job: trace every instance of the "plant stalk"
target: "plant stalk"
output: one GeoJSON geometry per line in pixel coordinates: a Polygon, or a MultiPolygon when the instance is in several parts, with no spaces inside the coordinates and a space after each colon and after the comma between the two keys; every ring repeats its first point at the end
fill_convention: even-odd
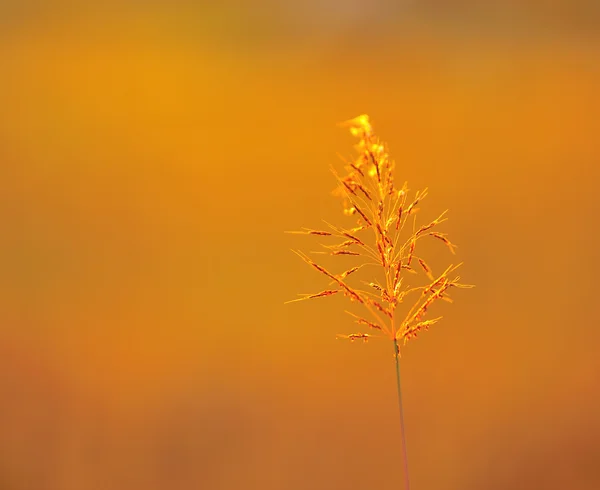
{"type": "Polygon", "coordinates": [[[397,389],[399,409],[401,432],[401,449],[404,468],[404,486],[405,490],[410,490],[408,463],[406,443],[405,429],[402,398],[401,389],[400,367],[399,358],[399,348],[397,339],[394,339],[394,350],[396,370],[397,389]]]}

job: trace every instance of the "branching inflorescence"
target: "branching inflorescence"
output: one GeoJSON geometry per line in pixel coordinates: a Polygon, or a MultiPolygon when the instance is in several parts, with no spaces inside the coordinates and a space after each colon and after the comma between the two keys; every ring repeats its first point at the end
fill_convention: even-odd
{"type": "Polygon", "coordinates": [[[454,273],[461,264],[448,266],[443,272],[436,274],[420,254],[422,240],[432,239],[442,243],[454,254],[456,247],[445,234],[437,231],[438,225],[445,221],[446,211],[432,221],[417,227],[416,217],[418,206],[427,195],[427,189],[418,192],[409,200],[406,182],[398,189],[394,180],[394,162],[390,160],[386,148],[373,133],[368,116],[362,115],[343,123],[359,141],[356,147],[358,155],[354,160],[345,162],[344,169],[346,174],[342,177],[332,168],[339,185],[335,192],[343,201],[345,215],[354,219],[354,227],[343,227],[327,224],[327,230],[305,229],[293,232],[338,241],[323,245],[330,256],[347,256],[360,262],[340,273],[334,273],[314,261],[306,254],[295,251],[305,262],[329,280],[328,288],[320,292],[303,295],[292,302],[336,295],[343,295],[362,307],[365,314],[360,315],[347,311],[359,325],[365,326],[366,331],[337,336],[353,341],[359,339],[368,341],[375,330],[393,341],[402,441],[401,445],[404,468],[404,488],[410,490],[409,474],[400,379],[400,346],[439,321],[442,317],[426,318],[432,304],[439,300],[451,302],[450,294],[451,288],[469,288],[473,286],[461,284],[454,273]],[[359,269],[375,266],[377,279],[361,282],[362,286],[356,286],[359,269]],[[408,278],[426,276],[422,285],[410,285],[408,278]],[[403,309],[403,314],[399,313],[399,305],[410,305],[403,309]]]}
{"type": "Polygon", "coordinates": [[[386,148],[374,134],[367,115],[362,115],[343,123],[359,141],[356,147],[358,155],[354,161],[346,161],[344,167],[346,174],[342,176],[332,169],[339,185],[335,192],[343,200],[345,216],[356,218],[355,227],[347,228],[327,224],[328,230],[303,229],[294,233],[342,240],[325,246],[331,256],[353,256],[362,262],[340,273],[333,273],[315,262],[301,251],[293,251],[308,264],[330,280],[330,288],[317,293],[304,295],[292,302],[341,294],[365,307],[367,315],[359,316],[349,312],[358,324],[367,327],[367,331],[338,336],[352,341],[358,339],[366,341],[372,336],[368,331],[378,331],[393,340],[399,355],[399,341],[406,342],[439,321],[442,318],[424,319],[432,304],[438,300],[452,302],[449,293],[452,288],[468,288],[473,286],[459,284],[459,276],[450,277],[461,264],[448,266],[441,274],[435,274],[423,258],[417,255],[417,244],[424,239],[434,239],[443,244],[454,254],[456,246],[444,234],[437,231],[438,225],[445,221],[446,210],[433,221],[416,227],[417,207],[427,195],[427,189],[416,193],[410,201],[406,182],[398,189],[394,180],[394,162],[390,159],[386,148]],[[378,266],[384,282],[366,282],[367,289],[351,284],[352,275],[364,266],[378,266]],[[407,275],[415,276],[421,272],[428,280],[421,286],[411,286],[406,279],[407,275]],[[403,316],[398,313],[399,305],[413,303],[403,316]],[[413,228],[406,233],[407,225],[413,228]]]}

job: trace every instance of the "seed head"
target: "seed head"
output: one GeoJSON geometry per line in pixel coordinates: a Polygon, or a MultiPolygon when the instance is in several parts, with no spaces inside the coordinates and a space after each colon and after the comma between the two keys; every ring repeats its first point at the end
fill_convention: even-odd
{"type": "MultiPolygon", "coordinates": [[[[460,265],[447,267],[445,271],[437,276],[422,256],[418,258],[420,240],[432,237],[444,243],[454,255],[456,246],[436,228],[446,220],[446,210],[434,221],[417,226],[416,221],[417,206],[427,197],[428,190],[417,191],[411,201],[406,182],[400,190],[394,187],[395,164],[389,157],[386,146],[375,135],[368,116],[364,114],[343,123],[358,140],[356,157],[351,161],[344,161],[344,174],[331,168],[338,185],[334,194],[342,199],[345,223],[341,225],[328,225],[329,230],[305,228],[295,233],[320,237],[334,237],[343,241],[330,245],[324,245],[332,256],[349,256],[335,260],[344,260],[342,272],[335,273],[316,263],[305,254],[296,252],[306,263],[329,279],[329,284],[336,288],[305,295],[295,301],[325,297],[340,293],[359,305],[365,314],[358,315],[349,311],[357,323],[380,331],[394,341],[401,340],[405,343],[438,322],[442,318],[425,319],[432,305],[439,300],[452,302],[448,293],[451,288],[468,288],[473,286],[459,284],[459,276],[449,277],[460,265]],[[363,290],[349,283],[357,270],[367,266],[376,274],[371,281],[361,281],[371,289],[363,290]],[[406,304],[408,296],[414,298],[412,306],[401,316],[398,306],[406,304]],[[420,284],[409,284],[409,277],[422,279],[420,284]],[[356,265],[348,269],[347,261],[357,260],[356,265]],[[413,258],[421,268],[412,268],[413,258]],[[410,216],[411,227],[406,226],[410,216]]],[[[372,336],[364,332],[337,336],[352,341],[359,339],[366,341],[372,336]]]]}

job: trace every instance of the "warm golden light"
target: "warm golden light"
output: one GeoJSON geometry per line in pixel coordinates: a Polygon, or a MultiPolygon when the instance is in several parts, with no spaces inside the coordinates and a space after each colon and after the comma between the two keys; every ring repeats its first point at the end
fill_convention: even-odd
{"type": "MultiPolygon", "coordinates": [[[[596,490],[600,487],[596,455],[600,453],[600,400],[596,285],[599,242],[600,80],[596,1],[498,2],[283,1],[223,2],[33,2],[10,0],[0,5],[0,490],[263,490],[400,489],[402,477],[392,346],[384,332],[358,320],[380,324],[337,280],[387,309],[382,293],[401,295],[406,287],[430,286],[452,264],[463,262],[459,275],[477,288],[452,294],[453,305],[437,298],[414,325],[445,316],[402,350],[402,387],[412,490],[503,490],[507,489],[596,490]],[[328,171],[331,164],[343,180],[346,166],[366,151],[395,163],[394,189],[380,222],[362,201],[378,199],[377,168],[369,164],[357,198],[328,171]],[[376,247],[377,224],[393,238],[407,219],[396,249],[449,208],[449,212],[417,241],[410,266],[394,287],[387,287],[383,259],[393,286],[396,257],[384,237],[376,247]],[[300,249],[335,279],[304,263],[288,249],[300,249]],[[383,337],[353,343],[335,336],[354,332],[383,337]],[[374,131],[387,143],[359,138],[374,131]],[[394,216],[392,198],[402,204],[394,216]],[[335,121],[352,120],[339,130],[335,121]]],[[[395,310],[396,334],[418,296],[422,291],[408,292],[395,310]]],[[[387,328],[392,329],[388,315],[373,307],[387,328]]],[[[459,272],[446,271],[448,282],[459,272]]]]}

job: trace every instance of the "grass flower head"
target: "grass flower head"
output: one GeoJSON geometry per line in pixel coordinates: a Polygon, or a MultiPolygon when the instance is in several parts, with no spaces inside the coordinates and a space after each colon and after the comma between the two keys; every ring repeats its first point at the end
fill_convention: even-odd
{"type": "Polygon", "coordinates": [[[433,303],[440,301],[452,302],[450,295],[453,288],[472,287],[459,283],[460,277],[454,274],[461,264],[450,265],[440,273],[435,273],[423,257],[419,256],[419,244],[423,240],[434,240],[445,246],[454,255],[456,247],[445,234],[438,231],[438,226],[446,220],[446,210],[431,222],[417,226],[418,207],[428,194],[427,188],[417,192],[410,199],[407,184],[398,187],[395,180],[395,163],[390,159],[386,146],[374,133],[368,115],[361,115],[343,123],[359,141],[355,146],[357,155],[354,161],[345,162],[343,176],[332,169],[338,184],[335,194],[342,199],[344,215],[352,219],[351,226],[339,226],[328,224],[326,230],[304,229],[293,233],[324,237],[332,242],[323,245],[331,256],[351,256],[358,262],[352,267],[335,273],[316,263],[305,253],[295,251],[308,265],[330,280],[330,288],[316,293],[304,295],[292,302],[340,294],[364,307],[364,317],[351,314],[357,324],[367,327],[367,331],[338,336],[352,340],[361,339],[367,341],[374,331],[381,332],[395,343],[399,355],[399,343],[404,344],[439,321],[442,318],[425,318],[433,303]],[[378,279],[362,284],[354,284],[352,274],[362,267],[376,267],[378,279]],[[413,284],[418,278],[422,278],[419,284],[413,284]]]}
{"type": "Polygon", "coordinates": [[[438,231],[439,225],[446,221],[446,210],[432,221],[417,225],[418,207],[427,195],[427,189],[416,192],[411,198],[406,183],[398,187],[395,178],[395,166],[388,153],[386,145],[375,135],[367,114],[342,123],[359,140],[355,147],[357,154],[353,161],[345,162],[343,175],[332,169],[339,186],[334,192],[343,201],[343,214],[350,219],[350,225],[334,225],[327,223],[327,229],[303,229],[292,233],[308,235],[328,240],[323,246],[329,255],[357,261],[350,267],[346,266],[336,273],[317,263],[303,252],[295,251],[298,256],[327,280],[327,289],[315,293],[302,295],[291,302],[342,295],[361,307],[361,314],[347,311],[358,325],[365,327],[358,332],[337,336],[351,341],[360,340],[367,342],[372,336],[388,336],[394,347],[398,401],[400,415],[402,460],[404,465],[404,488],[410,490],[404,419],[400,380],[400,347],[439,321],[441,317],[429,318],[430,306],[439,301],[452,302],[450,294],[453,289],[473,287],[459,283],[460,277],[454,273],[461,264],[450,264],[441,272],[435,272],[420,252],[423,240],[434,240],[445,246],[454,255],[456,247],[445,233],[438,231]],[[374,267],[372,280],[360,281],[358,270],[374,267]]]}

